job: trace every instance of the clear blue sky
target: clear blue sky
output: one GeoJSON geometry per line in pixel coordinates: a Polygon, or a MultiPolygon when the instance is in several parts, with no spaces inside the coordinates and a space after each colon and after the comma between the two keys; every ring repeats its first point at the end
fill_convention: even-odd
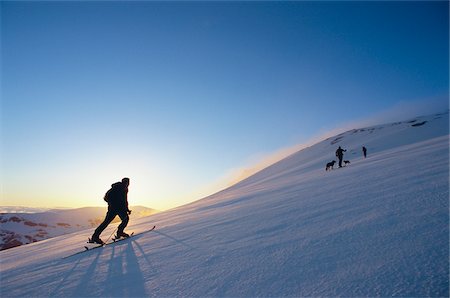
{"type": "Polygon", "coordinates": [[[251,162],[254,158],[309,139],[324,129],[330,129],[353,119],[362,119],[400,103],[440,99],[448,107],[449,67],[449,2],[140,2],[50,2],[1,2],[2,96],[1,100],[2,180],[2,205],[77,207],[102,204],[102,196],[110,184],[125,176],[131,177],[130,202],[163,209],[185,203],[204,193],[206,188],[234,169],[251,162]]]}

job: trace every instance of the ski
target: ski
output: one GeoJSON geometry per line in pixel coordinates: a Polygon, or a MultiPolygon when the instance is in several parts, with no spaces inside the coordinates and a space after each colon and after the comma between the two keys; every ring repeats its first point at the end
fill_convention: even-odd
{"type": "MultiPolygon", "coordinates": [[[[65,259],[73,256],[76,255],[90,251],[95,249],[102,248],[109,245],[114,244],[121,241],[126,240],[134,236],[135,236],[149,232],[153,231],[156,227],[157,226],[154,226],[150,229],[136,234],[133,232],[131,233],[129,237],[123,237],[115,238],[115,237],[111,239],[112,241],[104,243],[105,244],[97,244],[96,246],[92,247],[84,246],[84,250],[65,257],[62,259],[65,259]]],[[[88,241],[87,243],[93,244],[93,243],[88,241]]]]}
{"type": "MultiPolygon", "coordinates": [[[[84,246],[85,250],[91,250],[102,247],[118,242],[125,240],[132,237],[134,234],[134,232],[133,232],[127,237],[117,237],[119,238],[114,237],[110,240],[112,240],[112,242],[108,242],[103,244],[99,244],[93,247],[84,246]]],[[[91,244],[97,244],[97,243],[89,241],[86,243],[91,244]]],[[[151,230],[153,230],[152,228],[151,230]]]]}

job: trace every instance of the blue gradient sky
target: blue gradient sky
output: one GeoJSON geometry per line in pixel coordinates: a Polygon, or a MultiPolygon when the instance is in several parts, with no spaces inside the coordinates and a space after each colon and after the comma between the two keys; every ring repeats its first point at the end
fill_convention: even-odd
{"type": "Polygon", "coordinates": [[[327,129],[333,129],[345,122],[372,116],[400,103],[434,101],[448,108],[449,64],[449,2],[104,2],[1,2],[2,82],[1,116],[2,140],[2,205],[57,206],[73,207],[102,205],[102,197],[109,185],[124,176],[131,177],[130,203],[163,209],[180,205],[212,191],[217,182],[237,168],[255,162],[260,157],[284,147],[300,143],[327,129]]]}

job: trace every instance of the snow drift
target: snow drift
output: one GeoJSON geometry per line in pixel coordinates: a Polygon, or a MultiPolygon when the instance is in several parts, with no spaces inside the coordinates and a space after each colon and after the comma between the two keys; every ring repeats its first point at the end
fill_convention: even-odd
{"type": "MultiPolygon", "coordinates": [[[[300,151],[225,190],[196,202],[148,217],[131,221],[128,231],[144,231],[156,224],[157,229],[107,247],[62,259],[81,250],[92,230],[87,230],[0,252],[1,297],[37,296],[80,297],[159,297],[186,296],[190,297],[221,296],[234,297],[279,296],[447,296],[449,292],[449,188],[449,153],[448,112],[405,121],[349,131],[300,151]],[[343,158],[351,161],[350,166],[325,172],[325,163],[333,159],[337,145],[348,150],[343,158]],[[368,157],[364,159],[360,151],[363,145],[368,148],[368,157]]],[[[114,227],[109,227],[103,235],[113,232],[114,227]]]]}

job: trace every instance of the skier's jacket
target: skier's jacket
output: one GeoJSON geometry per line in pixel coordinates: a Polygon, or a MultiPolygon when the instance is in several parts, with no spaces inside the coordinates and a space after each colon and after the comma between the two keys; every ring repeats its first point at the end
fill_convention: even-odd
{"type": "Polygon", "coordinates": [[[343,152],[346,152],[346,150],[345,150],[340,147],[336,150],[336,156],[340,158],[344,157],[343,156],[343,152]]]}
{"type": "Polygon", "coordinates": [[[109,203],[108,204],[111,209],[119,211],[127,211],[128,209],[128,203],[127,198],[128,188],[125,184],[121,182],[118,182],[111,185],[111,189],[109,189],[105,195],[104,200],[109,203]]]}

